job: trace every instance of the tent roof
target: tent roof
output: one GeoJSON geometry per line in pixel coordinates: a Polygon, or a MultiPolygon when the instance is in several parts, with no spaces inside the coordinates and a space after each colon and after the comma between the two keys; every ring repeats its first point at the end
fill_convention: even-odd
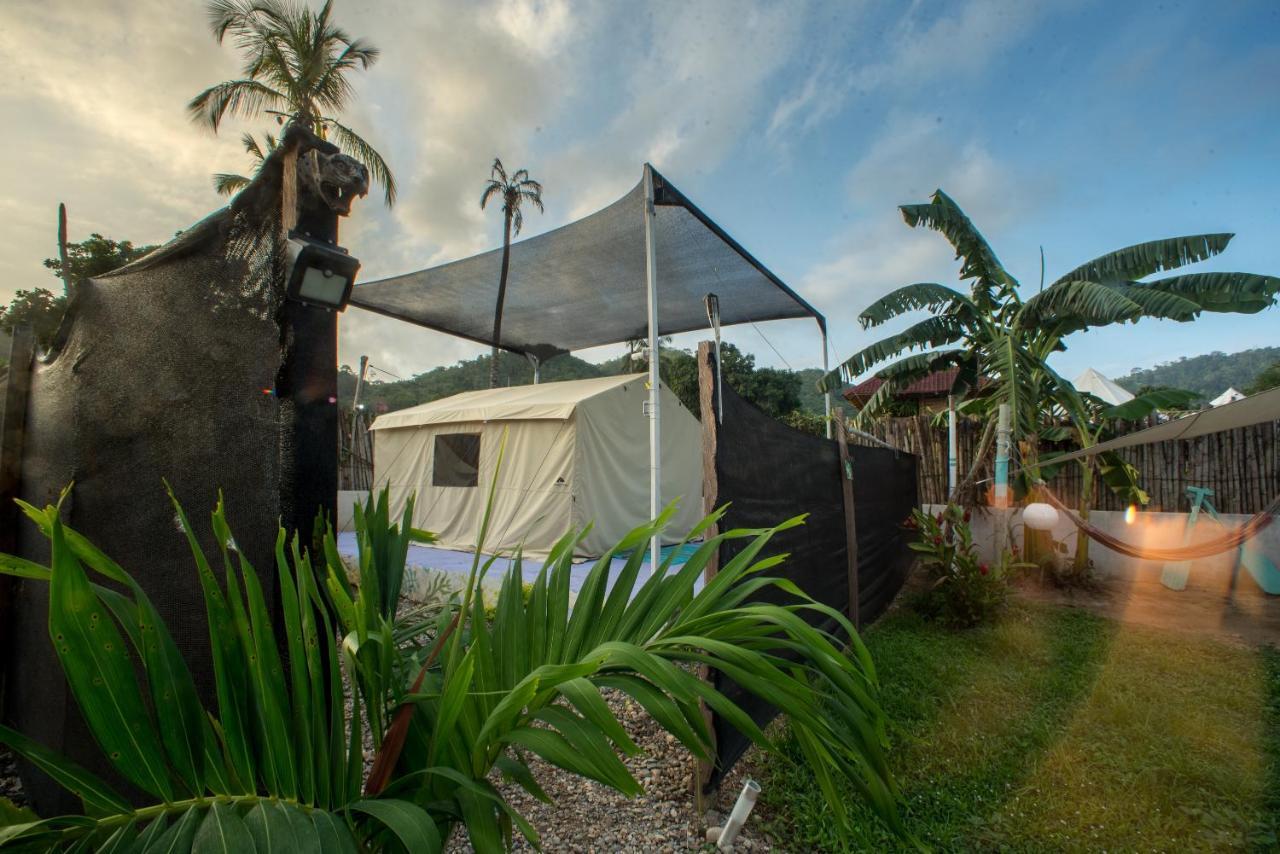
{"type": "MultiPolygon", "coordinates": [[[[545,360],[563,352],[648,337],[643,180],[618,201],[576,222],[511,245],[510,264],[499,347],[545,360]]],[[[709,327],[703,300],[709,292],[718,296],[722,325],[812,316],[825,328],[823,317],[718,226],[654,169],[655,237],[659,335],[670,335],[709,327]]],[[[351,297],[351,305],[490,345],[502,257],[501,248],[439,266],[356,286],[351,297]]]]}
{"type": "Polygon", "coordinates": [[[1210,406],[1217,407],[1242,399],[1244,395],[1233,387],[1229,387],[1223,393],[1210,402],[1210,406]]]}
{"type": "Polygon", "coordinates": [[[564,420],[572,416],[576,408],[584,401],[633,382],[643,384],[646,374],[625,375],[499,388],[460,393],[449,397],[379,416],[369,429],[375,430],[445,423],[478,422],[498,420],[564,420]]]}
{"type": "Polygon", "coordinates": [[[1134,395],[1101,373],[1091,367],[1086,369],[1074,380],[1073,384],[1078,391],[1088,393],[1111,405],[1118,405],[1134,399],[1134,395]]]}
{"type": "Polygon", "coordinates": [[[1132,433],[1074,452],[1053,458],[1052,463],[1057,463],[1116,449],[1162,441],[1189,439],[1212,433],[1280,419],[1280,387],[1212,408],[1202,410],[1150,428],[1132,433]]]}

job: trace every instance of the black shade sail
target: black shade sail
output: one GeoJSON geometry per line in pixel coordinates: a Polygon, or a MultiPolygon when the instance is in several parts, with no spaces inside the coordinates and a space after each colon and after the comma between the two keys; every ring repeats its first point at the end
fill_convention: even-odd
{"type": "MultiPolygon", "coordinates": [[[[616,202],[578,221],[512,245],[500,348],[545,360],[560,353],[647,337],[647,310],[644,181],[616,202]]],[[[704,296],[717,294],[722,325],[812,316],[825,329],[824,318],[730,237],[657,172],[653,171],[655,210],[654,228],[659,335],[669,335],[708,327],[704,296]]],[[[355,287],[351,305],[485,344],[492,344],[492,329],[503,251],[496,249],[469,258],[355,287]]]]}

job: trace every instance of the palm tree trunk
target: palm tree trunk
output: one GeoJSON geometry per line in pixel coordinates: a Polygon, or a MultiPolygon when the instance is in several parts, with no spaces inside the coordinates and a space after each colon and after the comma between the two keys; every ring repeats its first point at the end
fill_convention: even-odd
{"type": "Polygon", "coordinates": [[[493,332],[489,384],[489,388],[496,388],[498,383],[499,345],[509,266],[509,255],[512,217],[509,210],[505,212],[503,252],[499,288],[496,305],[493,332]]]}

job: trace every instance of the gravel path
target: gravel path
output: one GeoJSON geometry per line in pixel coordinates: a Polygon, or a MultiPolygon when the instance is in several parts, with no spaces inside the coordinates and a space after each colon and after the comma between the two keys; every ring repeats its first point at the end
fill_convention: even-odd
{"type": "MultiPolygon", "coordinates": [[[[696,811],[689,783],[694,761],[684,746],[662,730],[640,706],[621,693],[604,690],[609,705],[643,753],[624,761],[646,792],[633,800],[607,787],[568,773],[531,756],[530,768],[554,804],[541,803],[516,785],[495,781],[509,801],[540,833],[543,849],[548,852],[654,852],[658,854],[715,850],[705,842],[707,827],[722,825],[744,783],[743,768],[750,764],[751,752],[725,781],[713,809],[701,817],[696,811]]],[[[749,821],[738,839],[734,850],[762,852],[773,850],[749,821]]],[[[447,852],[466,852],[472,850],[462,829],[451,839],[447,852]]],[[[516,852],[533,850],[517,833],[516,852]]]]}
{"type": "Polygon", "coordinates": [[[5,747],[0,746],[0,797],[6,798],[16,806],[22,807],[27,805],[25,793],[21,782],[18,777],[18,770],[14,754],[5,747]]]}

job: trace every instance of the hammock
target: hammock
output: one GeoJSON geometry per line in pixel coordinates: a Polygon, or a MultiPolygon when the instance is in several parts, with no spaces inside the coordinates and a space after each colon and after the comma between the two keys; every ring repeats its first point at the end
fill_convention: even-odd
{"type": "Polygon", "coordinates": [[[1174,548],[1139,547],[1116,538],[1080,519],[1051,492],[1041,481],[1040,486],[1048,502],[1064,513],[1076,527],[1092,539],[1117,552],[1136,558],[1157,561],[1182,561],[1207,557],[1234,549],[1264,530],[1273,520],[1275,514],[1280,508],[1280,495],[1276,496],[1263,510],[1253,516],[1241,527],[1222,536],[1198,544],[1174,548]]]}

